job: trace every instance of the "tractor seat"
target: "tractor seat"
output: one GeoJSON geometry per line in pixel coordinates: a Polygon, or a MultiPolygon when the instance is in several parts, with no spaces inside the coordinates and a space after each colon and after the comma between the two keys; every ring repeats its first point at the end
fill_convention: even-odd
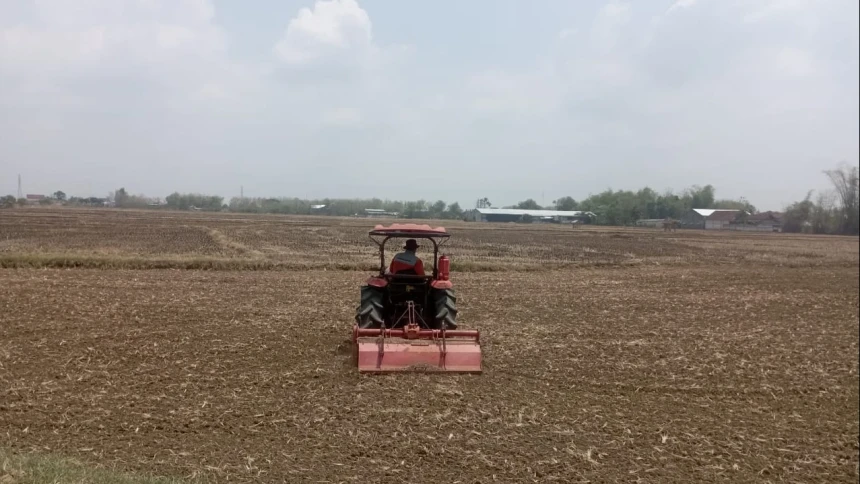
{"type": "Polygon", "coordinates": [[[429,288],[430,279],[426,276],[410,275],[405,275],[397,274],[389,278],[388,291],[390,297],[393,302],[399,302],[411,300],[422,305],[424,304],[423,300],[429,288]]]}
{"type": "Polygon", "coordinates": [[[401,287],[409,286],[422,287],[427,286],[432,278],[431,276],[416,276],[418,275],[405,276],[397,274],[388,278],[389,283],[389,287],[394,286],[403,286],[401,287]]]}
{"type": "Polygon", "coordinates": [[[421,281],[428,280],[432,276],[422,275],[418,275],[414,269],[410,269],[402,271],[395,273],[386,272],[385,277],[391,282],[411,282],[416,283],[421,281]]]}

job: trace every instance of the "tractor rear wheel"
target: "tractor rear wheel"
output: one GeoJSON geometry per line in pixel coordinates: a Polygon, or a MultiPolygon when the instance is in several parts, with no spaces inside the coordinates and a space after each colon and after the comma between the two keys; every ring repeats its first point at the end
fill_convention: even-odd
{"type": "Polygon", "coordinates": [[[436,327],[441,329],[444,323],[446,329],[456,329],[457,325],[456,320],[458,311],[456,304],[456,297],[452,289],[435,289],[432,294],[433,298],[435,316],[434,320],[436,327]]]}
{"type": "Polygon", "coordinates": [[[356,322],[360,328],[378,328],[382,326],[384,315],[384,295],[383,290],[372,286],[363,286],[361,289],[361,299],[356,314],[356,322]]]}

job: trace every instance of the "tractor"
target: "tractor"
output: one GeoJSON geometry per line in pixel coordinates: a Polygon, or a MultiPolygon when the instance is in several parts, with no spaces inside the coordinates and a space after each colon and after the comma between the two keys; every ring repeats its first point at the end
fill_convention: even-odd
{"type": "Polygon", "coordinates": [[[382,373],[416,370],[462,373],[478,373],[482,371],[481,360],[480,333],[476,330],[458,329],[456,298],[450,278],[450,259],[439,253],[440,248],[451,236],[444,228],[413,224],[393,224],[387,227],[379,225],[369,232],[370,239],[377,244],[379,251],[379,272],[368,279],[362,287],[353,330],[353,353],[359,372],[382,373]],[[392,273],[386,269],[385,244],[392,239],[414,239],[429,240],[432,244],[432,274],[392,273]]]}

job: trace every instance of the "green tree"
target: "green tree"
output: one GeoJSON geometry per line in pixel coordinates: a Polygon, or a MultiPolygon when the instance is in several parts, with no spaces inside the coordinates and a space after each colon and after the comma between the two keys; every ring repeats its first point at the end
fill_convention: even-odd
{"type": "Polygon", "coordinates": [[[786,208],[783,221],[783,231],[788,232],[802,232],[805,224],[810,223],[810,219],[814,208],[814,203],[811,201],[812,191],[809,191],[803,201],[793,203],[786,208]]]}
{"type": "Polygon", "coordinates": [[[689,202],[689,208],[714,208],[713,206],[715,202],[715,188],[711,185],[707,185],[703,187],[697,185],[692,187],[685,192],[685,198],[687,198],[689,202]]]}
{"type": "Polygon", "coordinates": [[[641,194],[628,191],[615,191],[609,189],[596,195],[591,195],[580,204],[580,210],[591,211],[597,215],[596,223],[606,225],[630,225],[647,213],[647,200],[649,196],[648,192],[641,194]]]}
{"type": "Polygon", "coordinates": [[[168,207],[174,209],[188,209],[182,206],[183,201],[181,196],[178,192],[174,192],[169,195],[164,199],[168,207]]]}
{"type": "MultiPolygon", "coordinates": [[[[165,202],[169,208],[181,210],[187,210],[193,207],[204,210],[213,211],[221,210],[224,197],[190,193],[182,194],[175,192],[165,197],[165,202]]],[[[284,209],[284,201],[277,199],[266,199],[263,203],[267,211],[273,213],[287,213],[284,209]]]]}
{"type": "Polygon", "coordinates": [[[262,211],[268,213],[291,213],[290,206],[289,202],[282,203],[282,201],[275,198],[267,198],[263,199],[261,203],[262,211]]]}
{"type": "Polygon", "coordinates": [[[230,200],[229,207],[231,212],[252,213],[258,213],[261,211],[258,199],[246,197],[235,197],[230,200]]]}
{"type": "Polygon", "coordinates": [[[57,200],[62,202],[67,200],[65,199],[67,198],[65,193],[61,191],[57,191],[53,193],[52,197],[57,200]]]}
{"type": "Polygon", "coordinates": [[[671,218],[675,219],[679,219],[689,207],[685,207],[684,201],[679,196],[674,194],[670,191],[666,191],[665,193],[657,197],[656,201],[654,202],[653,211],[649,214],[648,218],[659,219],[671,218]]]}
{"type": "Polygon", "coordinates": [[[442,218],[447,206],[445,201],[438,200],[429,207],[429,217],[435,219],[442,218]]]}
{"type": "Polygon", "coordinates": [[[448,206],[446,210],[443,218],[450,219],[461,219],[464,215],[463,211],[458,203],[454,202],[448,206]]]}
{"type": "Polygon", "coordinates": [[[855,235],[860,233],[860,169],[856,166],[843,166],[836,169],[824,171],[833,185],[840,202],[840,233],[847,234],[855,235]]]}
{"type": "Polygon", "coordinates": [[[16,201],[15,197],[12,195],[8,195],[1,198],[0,199],[0,208],[14,208],[16,201]]]}
{"type": "Polygon", "coordinates": [[[26,206],[27,202],[26,198],[18,198],[17,201],[18,206],[22,206],[20,207],[26,206]]]}
{"type": "Polygon", "coordinates": [[[579,204],[576,200],[569,196],[564,196],[555,201],[556,210],[565,211],[573,211],[578,210],[579,204]]]}
{"type": "Polygon", "coordinates": [[[117,207],[122,207],[127,206],[129,198],[128,194],[124,187],[123,187],[115,192],[114,197],[114,202],[117,207]]]}
{"type": "Polygon", "coordinates": [[[403,216],[407,218],[421,218],[426,217],[428,212],[427,207],[427,202],[423,200],[407,202],[404,205],[403,216]]]}
{"type": "Polygon", "coordinates": [[[751,214],[757,213],[756,207],[744,198],[743,197],[738,200],[728,200],[724,199],[715,201],[712,208],[719,209],[723,209],[740,210],[745,211],[751,214]]]}
{"type": "Polygon", "coordinates": [[[519,202],[516,206],[517,209],[530,210],[540,210],[541,206],[533,199],[527,199],[527,200],[519,202]]]}
{"type": "Polygon", "coordinates": [[[836,194],[830,191],[819,192],[816,202],[812,207],[809,221],[812,226],[812,232],[820,234],[835,234],[842,233],[843,228],[841,224],[840,215],[840,211],[835,202],[836,194]]]}

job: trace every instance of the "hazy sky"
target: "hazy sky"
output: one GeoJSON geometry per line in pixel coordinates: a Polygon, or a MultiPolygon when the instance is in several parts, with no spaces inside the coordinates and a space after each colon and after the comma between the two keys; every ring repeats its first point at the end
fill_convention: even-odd
{"type": "Polygon", "coordinates": [[[277,0],[0,0],[0,194],[16,193],[16,174],[23,175],[25,192],[100,195],[124,185],[130,192],[161,196],[177,190],[235,196],[243,184],[246,196],[371,197],[459,201],[467,207],[483,196],[500,206],[530,197],[548,202],[566,194],[578,199],[605,189],[682,189],[693,184],[714,184],[719,198],[746,197],[761,209],[777,209],[828,183],[820,172],[841,162],[858,163],[858,0],[652,0],[648,1],[452,0],[415,1],[373,0],[291,1],[277,0]]]}

